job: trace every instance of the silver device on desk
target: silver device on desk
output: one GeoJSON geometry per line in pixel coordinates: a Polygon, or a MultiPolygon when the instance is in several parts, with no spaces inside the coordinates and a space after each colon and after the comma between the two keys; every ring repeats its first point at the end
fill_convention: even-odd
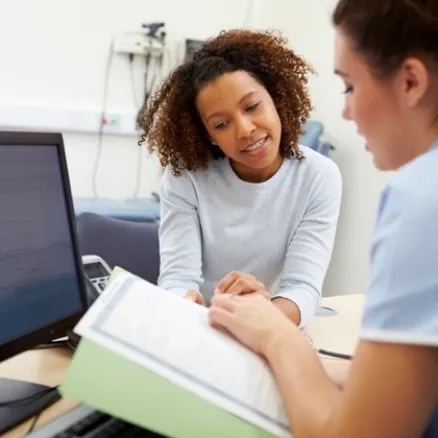
{"type": "Polygon", "coordinates": [[[99,294],[104,290],[109,280],[112,271],[108,264],[98,255],[82,255],[82,262],[84,269],[85,273],[91,282],[93,286],[99,294]]]}

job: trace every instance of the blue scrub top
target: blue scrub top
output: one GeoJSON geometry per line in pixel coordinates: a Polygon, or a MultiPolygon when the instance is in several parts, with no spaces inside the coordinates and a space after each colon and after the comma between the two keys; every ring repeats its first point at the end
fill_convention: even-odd
{"type": "MultiPolygon", "coordinates": [[[[360,338],[366,340],[431,346],[438,348],[438,139],[427,152],[402,167],[395,173],[382,193],[371,248],[371,280],[367,296],[360,338]]],[[[434,412],[424,437],[438,437],[438,406],[434,412]]]]}

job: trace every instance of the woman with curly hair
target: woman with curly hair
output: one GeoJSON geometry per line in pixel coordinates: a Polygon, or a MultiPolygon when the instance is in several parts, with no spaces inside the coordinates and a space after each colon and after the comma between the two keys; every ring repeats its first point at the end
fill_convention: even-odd
{"type": "Polygon", "coordinates": [[[341,178],[337,167],[331,160],[312,150],[298,145],[302,125],[309,117],[311,106],[306,85],[311,68],[287,46],[284,39],[272,33],[234,30],[224,32],[206,42],[193,58],[173,71],[145,109],[142,120],[143,140],[150,152],[157,153],[165,170],[161,183],[160,266],[159,286],[203,304],[209,301],[214,293],[248,294],[259,293],[270,299],[295,323],[305,325],[314,314],[321,296],[322,283],[331,257],[341,199],[341,178]]]}

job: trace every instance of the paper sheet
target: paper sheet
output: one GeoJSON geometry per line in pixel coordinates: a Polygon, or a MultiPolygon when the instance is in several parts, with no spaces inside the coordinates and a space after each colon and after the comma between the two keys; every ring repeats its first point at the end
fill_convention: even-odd
{"type": "Polygon", "coordinates": [[[236,415],[280,437],[289,437],[290,433],[285,410],[274,380],[269,369],[263,360],[227,336],[210,327],[207,318],[207,309],[169,293],[128,273],[123,273],[117,276],[82,319],[75,330],[81,335],[153,371],[186,389],[236,415]]]}

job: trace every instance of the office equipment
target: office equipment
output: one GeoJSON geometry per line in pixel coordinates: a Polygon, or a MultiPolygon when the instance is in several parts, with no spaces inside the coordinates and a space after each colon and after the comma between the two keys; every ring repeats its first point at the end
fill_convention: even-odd
{"type": "Polygon", "coordinates": [[[139,427],[97,411],[85,405],[81,405],[67,413],[67,414],[57,419],[43,429],[28,435],[29,438],[43,438],[54,437],[71,438],[84,437],[88,438],[99,437],[114,437],[157,438],[165,438],[161,435],[143,429],[139,427]]]}
{"type": "MultiPolygon", "coordinates": [[[[36,346],[64,336],[82,316],[86,307],[86,289],[77,245],[71,194],[62,138],[60,134],[0,132],[0,239],[1,243],[0,260],[0,361],[36,346]]],[[[46,406],[58,399],[59,395],[55,388],[14,380],[0,379],[0,433],[34,415],[46,406]]]]}
{"type": "Polygon", "coordinates": [[[192,39],[188,38],[184,40],[183,53],[183,60],[184,62],[188,62],[192,60],[194,53],[202,47],[205,41],[196,39],[192,39]]]}
{"type": "Polygon", "coordinates": [[[82,255],[82,262],[84,269],[85,273],[98,293],[100,294],[105,288],[109,280],[111,273],[111,269],[108,265],[100,256],[96,255],[82,255]]]}
{"type": "MultiPolygon", "coordinates": [[[[151,23],[150,26],[156,25],[154,28],[150,27],[147,32],[141,31],[128,31],[116,36],[114,39],[114,44],[113,49],[115,53],[130,55],[159,57],[163,50],[163,43],[160,36],[164,29],[158,36],[157,31],[160,29],[156,26],[164,27],[164,23],[151,23]],[[151,32],[154,32],[156,36],[152,37],[151,32]]],[[[144,29],[147,25],[143,25],[144,29]]]]}

